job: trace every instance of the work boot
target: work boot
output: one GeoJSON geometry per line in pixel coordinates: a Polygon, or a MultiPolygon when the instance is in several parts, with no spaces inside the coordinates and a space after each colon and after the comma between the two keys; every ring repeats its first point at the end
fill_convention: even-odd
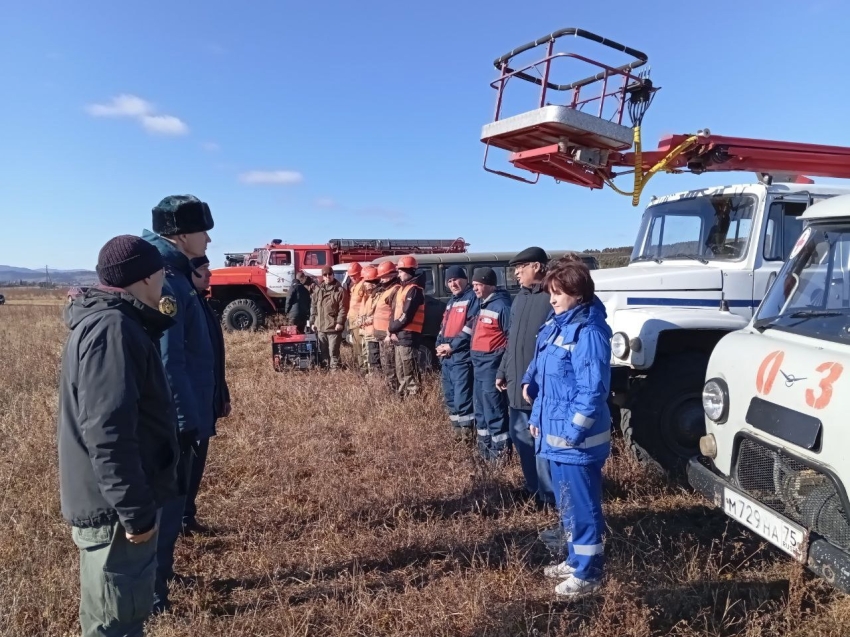
{"type": "Polygon", "coordinates": [[[185,538],[193,535],[204,536],[208,536],[213,535],[213,532],[207,527],[193,519],[182,524],[181,533],[185,538]]]}
{"type": "Polygon", "coordinates": [[[468,442],[474,439],[473,431],[471,427],[453,427],[453,432],[455,439],[461,442],[468,442]]]}

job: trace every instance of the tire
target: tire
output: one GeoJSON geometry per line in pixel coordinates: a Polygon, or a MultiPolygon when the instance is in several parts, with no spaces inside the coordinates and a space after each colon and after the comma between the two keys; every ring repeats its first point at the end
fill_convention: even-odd
{"type": "Polygon", "coordinates": [[[434,372],[438,369],[437,360],[433,345],[427,342],[419,344],[419,369],[424,373],[434,372]]]}
{"type": "Polygon", "coordinates": [[[264,327],[265,314],[261,307],[254,301],[250,299],[238,299],[229,303],[224,309],[222,313],[222,322],[226,330],[230,332],[235,331],[253,331],[264,327]]]}
{"type": "Polygon", "coordinates": [[[655,470],[658,465],[671,474],[683,477],[687,461],[692,457],[699,454],[699,439],[705,432],[705,423],[702,405],[702,392],[709,355],[701,352],[686,352],[661,358],[645,379],[637,380],[629,395],[628,408],[622,409],[620,415],[620,426],[627,448],[643,464],[655,470]]]}

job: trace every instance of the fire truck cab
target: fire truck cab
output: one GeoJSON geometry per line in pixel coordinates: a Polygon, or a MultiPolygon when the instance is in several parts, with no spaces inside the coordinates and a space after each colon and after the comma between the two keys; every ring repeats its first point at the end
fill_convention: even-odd
{"type": "Polygon", "coordinates": [[[850,194],[815,203],[800,216],[805,228],[793,244],[787,262],[779,269],[759,309],[744,328],[720,338],[710,357],[702,395],[706,432],[699,442],[702,455],[688,462],[688,481],[731,517],[846,592],[850,592],[850,503],[847,492],[850,470],[846,450],[850,442],[846,421],[850,406],[850,226],[850,194]]]}

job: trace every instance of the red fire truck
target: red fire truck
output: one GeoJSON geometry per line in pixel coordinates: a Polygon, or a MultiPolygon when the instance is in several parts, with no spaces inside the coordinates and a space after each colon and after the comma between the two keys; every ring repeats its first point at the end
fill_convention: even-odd
{"type": "Polygon", "coordinates": [[[221,315],[224,326],[228,331],[257,329],[263,326],[267,315],[283,312],[288,291],[297,272],[301,271],[318,278],[323,267],[355,262],[368,263],[379,257],[408,254],[464,253],[469,245],[463,238],[439,240],[359,239],[334,239],[324,244],[285,244],[279,238],[249,253],[231,253],[225,255],[225,267],[212,270],[210,289],[214,307],[221,315]]]}

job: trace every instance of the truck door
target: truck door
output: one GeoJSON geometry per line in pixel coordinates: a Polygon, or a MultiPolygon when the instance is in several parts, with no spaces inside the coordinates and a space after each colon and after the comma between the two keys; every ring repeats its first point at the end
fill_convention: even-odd
{"type": "Polygon", "coordinates": [[[293,280],[295,272],[294,259],[294,255],[292,250],[272,250],[269,254],[267,267],[266,286],[270,294],[276,296],[285,296],[288,292],[293,280]]]}
{"type": "Polygon", "coordinates": [[[796,195],[777,197],[770,202],[767,213],[763,237],[761,254],[757,256],[757,266],[753,274],[753,294],[754,310],[765,296],[804,228],[801,216],[811,203],[821,200],[829,196],[812,196],[805,192],[796,195]]]}

